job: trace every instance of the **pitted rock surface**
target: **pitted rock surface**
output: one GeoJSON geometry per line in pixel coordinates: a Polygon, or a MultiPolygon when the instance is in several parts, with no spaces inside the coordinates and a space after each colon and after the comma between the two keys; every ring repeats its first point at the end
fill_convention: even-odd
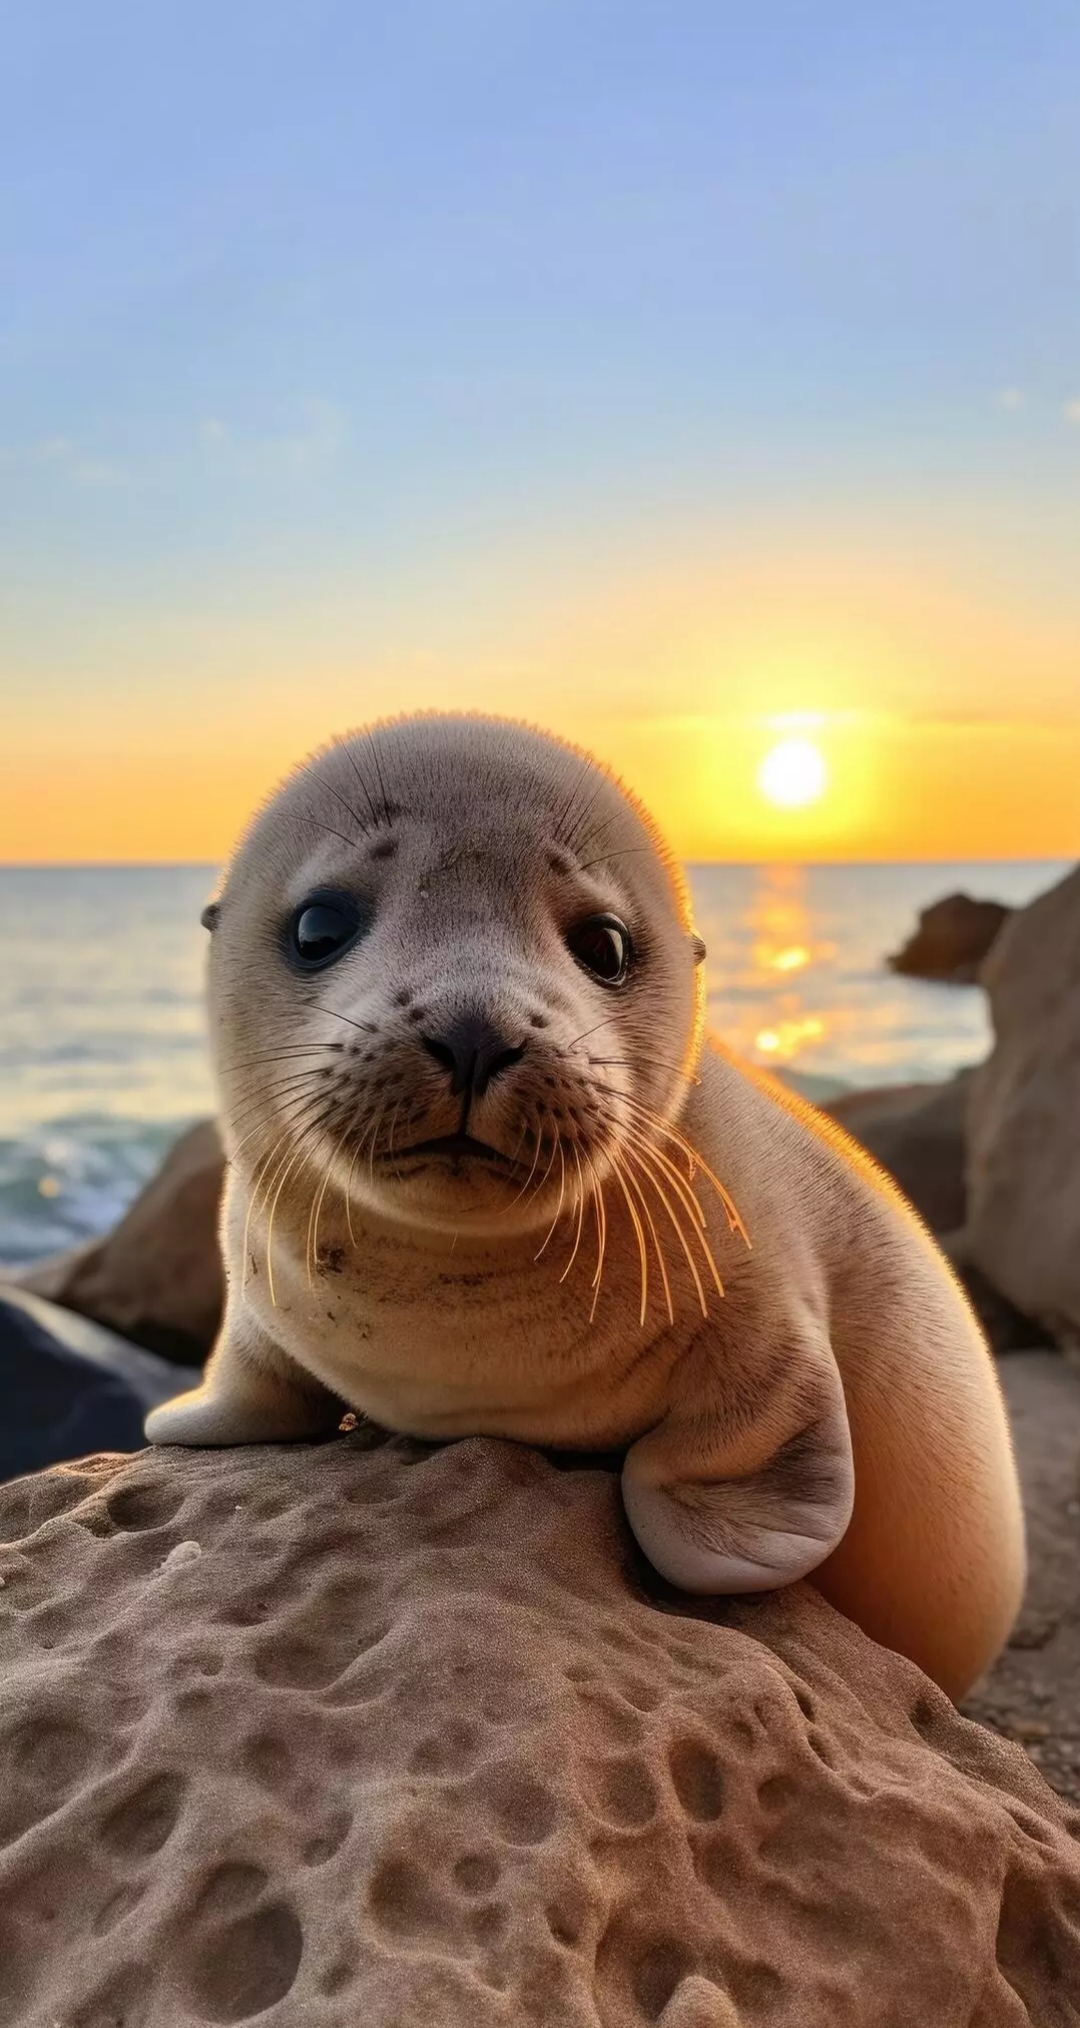
{"type": "Polygon", "coordinates": [[[0,1488],[0,2018],[8,2028],[184,2028],[251,2021],[271,2028],[881,2028],[1056,2028],[1080,2020],[1080,1828],[1018,1747],[965,1720],[911,1665],[874,1646],[804,1586],[754,1605],[703,1605],[651,1589],[622,1520],[616,1475],[603,1469],[564,1470],[526,1448],[479,1440],[434,1450],[363,1433],[330,1444],[92,1459],[0,1488]]]}

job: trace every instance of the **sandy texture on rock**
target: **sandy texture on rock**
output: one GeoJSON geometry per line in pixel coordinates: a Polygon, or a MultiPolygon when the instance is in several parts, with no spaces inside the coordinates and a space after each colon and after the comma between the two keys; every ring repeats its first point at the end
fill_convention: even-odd
{"type": "Polygon", "coordinates": [[[1052,2028],[1080,2011],[1080,1853],[1066,1812],[1019,1748],[962,1719],[914,1667],[876,1648],[803,1586],[758,1605],[711,1609],[645,1593],[610,1472],[558,1469],[532,1451],[480,1440],[434,1450],[358,1436],[321,1447],[154,1453],[57,1469],[0,1491],[3,1669],[0,1720],[0,2019],[14,2028],[185,2028],[192,2023],[256,2021],[268,2028],[598,2028],[1052,2028]]]}
{"type": "Polygon", "coordinates": [[[1055,887],[1009,919],[981,973],[990,998],[996,1041],[989,1059],[974,1072],[968,1110],[967,1219],[962,1252],[1021,1312],[1042,1320],[1064,1340],[1080,1343],[1080,870],[1076,869],[1055,887]]]}
{"type": "Polygon", "coordinates": [[[99,1240],[33,1265],[16,1278],[20,1286],[96,1321],[165,1358],[182,1364],[201,1365],[216,1336],[224,1298],[224,1279],[217,1239],[217,1221],[224,1174],[224,1159],[216,1123],[208,1119],[189,1129],[170,1149],[159,1171],[141,1191],[118,1224],[99,1240]]]}
{"type": "Polygon", "coordinates": [[[1080,1807],[1080,1364],[1047,1350],[1006,1354],[998,1366],[1009,1409],[1023,1487],[1029,1554],[1029,1579],[1023,1607],[1007,1648],[964,1704],[966,1712],[1023,1743],[1048,1780],[1062,1794],[1080,1807]]]}

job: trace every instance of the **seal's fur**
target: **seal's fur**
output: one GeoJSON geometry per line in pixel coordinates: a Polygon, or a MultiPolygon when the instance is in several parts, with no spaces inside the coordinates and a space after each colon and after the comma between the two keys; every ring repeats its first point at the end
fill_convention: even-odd
{"type": "Polygon", "coordinates": [[[805,1575],[876,1638],[906,1653],[958,1695],[1005,1640],[1023,1588],[1023,1525],[1007,1424],[989,1353],[948,1266],[897,1191],[833,1124],[704,1040],[701,956],[679,872],[643,809],[588,756],[530,728],[495,720],[428,717],[387,723],[329,747],[294,774],[253,823],[230,868],[212,920],[211,1029],[229,1166],[222,1235],[230,1288],[225,1322],[201,1389],[153,1411],[146,1428],[155,1441],[200,1444],[301,1437],[334,1425],[345,1403],[392,1427],[435,1439],[480,1432],[553,1446],[625,1449],[624,1496],[630,1524],[654,1566],[680,1587],[718,1593],[767,1589],[805,1575]],[[311,895],[349,896],[360,930],[352,947],[310,976],[290,956],[289,924],[311,895]],[[580,958],[581,925],[601,918],[629,930],[626,977],[600,978],[580,958]]]}

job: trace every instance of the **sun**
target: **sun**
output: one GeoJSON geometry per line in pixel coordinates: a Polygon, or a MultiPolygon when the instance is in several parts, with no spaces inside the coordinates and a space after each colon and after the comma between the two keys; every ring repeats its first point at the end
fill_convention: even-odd
{"type": "Polygon", "coordinates": [[[801,808],[819,800],[826,788],[828,778],[825,760],[819,748],[809,740],[798,738],[787,738],[772,747],[761,762],[757,776],[758,787],[766,800],[779,807],[787,809],[801,808]]]}

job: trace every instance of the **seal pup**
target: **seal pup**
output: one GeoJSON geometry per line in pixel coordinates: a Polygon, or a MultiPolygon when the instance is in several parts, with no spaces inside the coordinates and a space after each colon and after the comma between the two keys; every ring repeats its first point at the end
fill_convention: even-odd
{"type": "Polygon", "coordinates": [[[638,801],[587,755],[522,724],[434,715],[385,723],[331,745],[300,767],[254,820],[209,911],[211,1037],[229,1167],[221,1227],[229,1288],[224,1323],[201,1386],[148,1416],[152,1441],[200,1445],[310,1437],[337,1424],[344,1405],[422,1439],[484,1434],[547,1446],[622,1451],[627,1518],[647,1558],[672,1584],[699,1593],[761,1592],[806,1576],[874,1638],[910,1656],[953,1695],[962,1694],[1006,1640],[1025,1576],[1022,1514],[1006,1416],[987,1346],[945,1261],[893,1185],[834,1124],[704,1038],[703,951],[674,861],[638,801]]]}

